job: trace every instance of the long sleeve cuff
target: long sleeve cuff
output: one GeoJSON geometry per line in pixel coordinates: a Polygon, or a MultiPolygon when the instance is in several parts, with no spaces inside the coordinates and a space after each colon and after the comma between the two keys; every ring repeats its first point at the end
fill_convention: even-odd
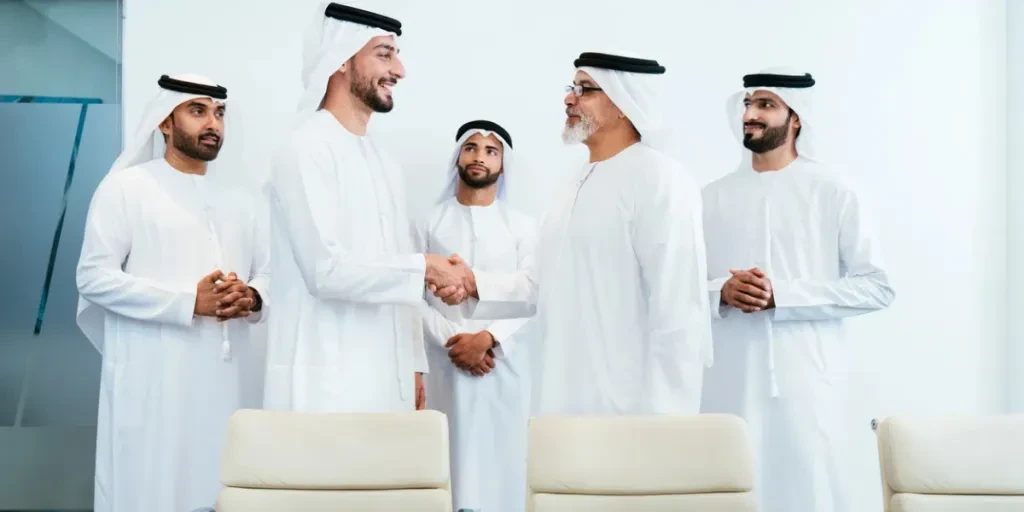
{"type": "Polygon", "coordinates": [[[410,297],[416,297],[416,299],[411,299],[407,302],[416,303],[417,299],[422,299],[425,287],[426,271],[426,260],[424,254],[414,254],[409,256],[409,268],[414,270],[409,275],[407,285],[407,290],[403,296],[410,297]]]}
{"type": "Polygon", "coordinates": [[[197,299],[197,292],[194,287],[189,290],[181,292],[174,302],[172,306],[175,310],[172,317],[175,324],[184,327],[193,327],[195,318],[195,310],[197,299]]]}
{"type": "Polygon", "coordinates": [[[246,321],[251,324],[259,324],[267,321],[269,304],[264,291],[266,288],[266,281],[264,280],[255,281],[250,283],[250,288],[254,289],[260,295],[261,305],[260,311],[252,311],[248,317],[246,317],[246,321]]]}
{"type": "Polygon", "coordinates": [[[722,295],[722,289],[729,278],[718,278],[709,281],[708,287],[709,297],[709,308],[713,319],[723,319],[726,314],[728,306],[721,303],[722,295]]]}
{"type": "Polygon", "coordinates": [[[527,321],[527,319],[510,319],[506,320],[500,320],[495,322],[485,329],[491,334],[498,345],[494,348],[495,355],[499,358],[505,358],[509,356],[514,349],[516,344],[514,335],[527,321]]]}
{"type": "Polygon", "coordinates": [[[429,373],[429,366],[425,358],[415,357],[413,365],[414,372],[418,373],[427,374],[429,373]]]}
{"type": "Polygon", "coordinates": [[[466,318],[485,320],[509,319],[534,316],[536,310],[536,306],[531,297],[527,296],[525,291],[518,287],[517,275],[504,273],[475,272],[478,300],[472,299],[463,302],[463,312],[466,318]]]}

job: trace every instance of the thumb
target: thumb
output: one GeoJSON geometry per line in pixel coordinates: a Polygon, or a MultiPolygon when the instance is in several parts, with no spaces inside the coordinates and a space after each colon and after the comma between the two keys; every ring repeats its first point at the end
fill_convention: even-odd
{"type": "Polygon", "coordinates": [[[215,283],[224,276],[221,270],[218,269],[205,276],[204,280],[210,283],[215,283]]]}
{"type": "Polygon", "coordinates": [[[455,345],[461,338],[462,334],[456,334],[456,335],[448,339],[448,340],[445,345],[445,348],[449,348],[455,345]]]}
{"type": "Polygon", "coordinates": [[[729,272],[733,275],[737,275],[740,271],[733,269],[729,269],[729,272]]]}

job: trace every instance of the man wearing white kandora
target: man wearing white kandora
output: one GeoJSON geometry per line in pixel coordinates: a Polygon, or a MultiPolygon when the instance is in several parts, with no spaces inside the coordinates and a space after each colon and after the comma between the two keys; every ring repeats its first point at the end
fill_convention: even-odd
{"type": "MultiPolygon", "coordinates": [[[[219,462],[229,417],[240,405],[240,368],[249,354],[249,323],[266,317],[267,306],[260,297],[269,291],[269,245],[252,195],[210,184],[207,163],[217,158],[226,135],[226,89],[201,76],[187,75],[159,79],[161,90],[147,107],[138,129],[95,192],[89,207],[77,276],[80,297],[77,321],[83,332],[102,354],[102,363],[97,432],[94,508],[97,512],[182,512],[213,505],[220,488],[219,462]]],[[[213,172],[224,172],[224,166],[215,164],[213,172]]]]}
{"type": "Polygon", "coordinates": [[[841,452],[850,444],[843,421],[843,392],[847,359],[842,332],[844,318],[888,308],[894,296],[883,267],[879,243],[863,200],[830,165],[823,164],[813,143],[820,134],[811,99],[815,81],[809,74],[770,70],[744,77],[744,89],[729,98],[730,125],[746,149],[740,168],[706,186],[704,193],[704,217],[707,239],[710,303],[714,319],[715,366],[706,373],[702,412],[738,414],[749,423],[754,439],[761,510],[768,512],[840,512],[849,510],[849,495],[841,489],[850,476],[841,452]]]}
{"type": "MultiPolygon", "coordinates": [[[[525,508],[526,447],[528,412],[528,347],[516,340],[528,318],[487,321],[465,319],[458,307],[449,306],[429,293],[426,299],[433,308],[424,312],[426,350],[431,371],[426,380],[428,406],[447,414],[449,425],[454,509],[513,512],[525,508]]],[[[508,175],[515,172],[512,139],[505,129],[492,121],[479,120],[466,123],[456,133],[456,147],[448,164],[449,182],[434,208],[415,229],[420,252],[458,255],[476,269],[499,272],[517,272],[533,254],[536,232],[535,221],[506,203],[508,175]]]]}
{"type": "Polygon", "coordinates": [[[371,114],[393,109],[392,87],[406,74],[396,47],[402,24],[390,17],[333,3],[319,8],[304,47],[303,79],[306,87],[299,105],[300,120],[275,162],[267,189],[271,215],[275,281],[274,302],[281,305],[270,322],[264,404],[267,409],[336,412],[392,412],[424,407],[422,376],[427,370],[419,311],[426,281],[433,285],[459,283],[465,273],[443,257],[414,252],[401,169],[366,131],[371,114]]]}
{"type": "MultiPolygon", "coordinates": [[[[567,119],[563,136],[567,143],[583,142],[590,151],[590,161],[573,175],[571,185],[557,195],[541,227],[535,261],[526,271],[512,274],[476,269],[468,291],[472,298],[463,303],[472,318],[498,318],[535,314],[540,341],[531,348],[532,408],[535,414],[693,414],[698,413],[703,364],[710,362],[710,327],[699,188],[681,165],[644,142],[643,137],[658,126],[656,114],[662,107],[657,94],[665,68],[653,60],[598,53],[584,53],[575,61],[576,75],[565,99],[567,119]]],[[[437,292],[446,298],[448,287],[437,292]]]]}

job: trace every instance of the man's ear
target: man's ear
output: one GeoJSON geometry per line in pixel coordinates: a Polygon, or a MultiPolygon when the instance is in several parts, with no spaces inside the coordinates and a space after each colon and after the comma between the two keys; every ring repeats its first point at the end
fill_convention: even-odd
{"type": "Polygon", "coordinates": [[[173,128],[173,113],[167,116],[159,125],[158,128],[163,135],[166,142],[169,138],[173,128]]]}
{"type": "Polygon", "coordinates": [[[342,64],[337,71],[343,74],[348,72],[352,68],[354,60],[358,54],[352,56],[343,63],[342,64]]]}

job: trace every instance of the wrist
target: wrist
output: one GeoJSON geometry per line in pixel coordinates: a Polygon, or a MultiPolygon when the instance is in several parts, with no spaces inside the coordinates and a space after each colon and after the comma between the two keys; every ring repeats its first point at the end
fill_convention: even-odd
{"type": "Polygon", "coordinates": [[[468,296],[479,300],[477,285],[475,278],[475,275],[470,268],[467,273],[469,278],[466,281],[466,291],[468,296]]]}
{"type": "Polygon", "coordinates": [[[252,301],[252,306],[250,310],[253,312],[257,312],[261,311],[263,303],[262,297],[256,289],[250,287],[247,290],[247,294],[252,301]]]}

